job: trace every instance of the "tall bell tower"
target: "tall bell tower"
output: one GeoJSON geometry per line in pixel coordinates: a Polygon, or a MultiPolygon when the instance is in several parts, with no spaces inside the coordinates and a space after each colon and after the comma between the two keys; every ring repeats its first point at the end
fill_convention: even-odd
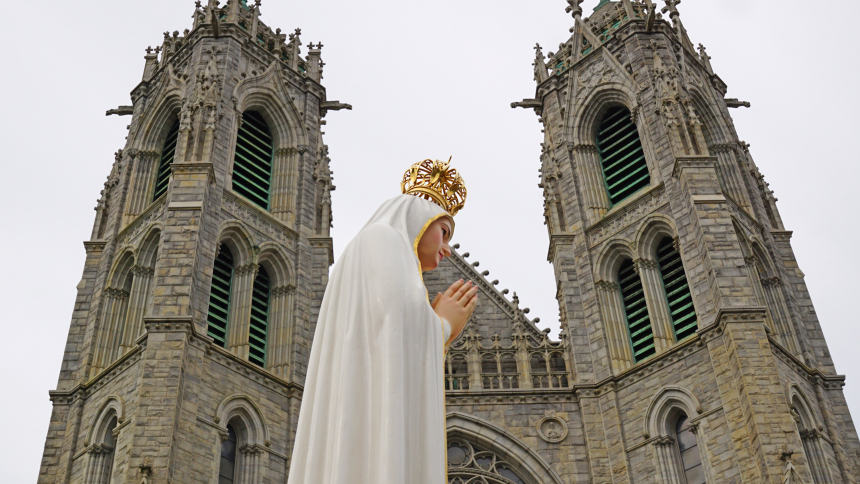
{"type": "Polygon", "coordinates": [[[538,45],[534,65],[536,96],[512,105],[535,110],[543,127],[541,178],[550,243],[548,257],[555,269],[559,306],[573,364],[573,388],[582,418],[581,458],[587,462],[593,482],[743,483],[832,482],[855,483],[860,475],[860,444],[841,389],[846,378],[837,374],[790,242],[792,233],[783,226],[774,195],[734,126],[729,110],[750,104],[726,98],[727,86],[715,72],[703,45],[693,45],[679,13],[678,0],[666,0],[662,9],[650,0],[602,1],[586,19],[579,0],[567,0],[573,19],[572,35],[546,56],[538,45]]]}
{"type": "Polygon", "coordinates": [[[131,92],[131,104],[107,112],[131,117],[126,145],[118,151],[98,204],[91,240],[85,242],[86,257],[57,388],[51,394],[53,410],[39,478],[39,483],[229,483],[285,482],[313,328],[333,257],[330,237],[332,176],[321,130],[327,112],[352,107],[328,99],[323,84],[322,44],[311,43],[303,56],[299,28],[289,35],[262,22],[260,2],[209,0],[206,6],[197,0],[190,29],[165,34],[162,45],[146,49],[142,80],[131,92]]]}

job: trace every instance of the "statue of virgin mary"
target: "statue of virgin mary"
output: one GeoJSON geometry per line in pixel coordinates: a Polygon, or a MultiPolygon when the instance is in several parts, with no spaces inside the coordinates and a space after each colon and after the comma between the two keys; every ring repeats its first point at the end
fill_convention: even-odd
{"type": "Polygon", "coordinates": [[[459,175],[445,163],[428,160],[414,165],[404,176],[401,195],[384,202],[346,248],[334,267],[323,299],[313,341],[287,484],[444,484],[447,478],[443,363],[446,344],[460,333],[477,301],[476,288],[459,280],[431,303],[422,279],[422,270],[433,269],[444,256],[453,227],[453,216],[462,206],[467,192],[459,175]],[[437,257],[430,232],[438,225],[443,238],[437,257]]]}

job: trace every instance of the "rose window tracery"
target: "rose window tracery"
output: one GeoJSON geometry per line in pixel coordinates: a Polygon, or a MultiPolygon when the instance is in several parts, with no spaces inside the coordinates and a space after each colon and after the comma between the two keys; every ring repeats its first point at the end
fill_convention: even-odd
{"type": "Polygon", "coordinates": [[[448,438],[448,484],[526,484],[525,480],[521,478],[507,462],[494,452],[485,450],[469,442],[459,439],[448,438]]]}

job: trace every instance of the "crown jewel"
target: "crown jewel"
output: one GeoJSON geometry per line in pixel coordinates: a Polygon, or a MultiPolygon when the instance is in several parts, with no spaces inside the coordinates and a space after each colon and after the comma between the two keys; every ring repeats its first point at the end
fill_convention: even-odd
{"type": "Polygon", "coordinates": [[[422,197],[439,205],[443,208],[452,216],[456,215],[458,211],[462,209],[467,195],[467,191],[462,178],[455,169],[449,168],[450,160],[443,162],[428,159],[414,164],[405,172],[401,185],[402,193],[422,197]]]}

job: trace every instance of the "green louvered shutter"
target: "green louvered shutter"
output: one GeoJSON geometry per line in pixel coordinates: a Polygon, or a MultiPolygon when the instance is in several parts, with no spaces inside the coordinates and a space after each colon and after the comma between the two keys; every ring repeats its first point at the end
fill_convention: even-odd
{"type": "Polygon", "coordinates": [[[658,262],[665,293],[670,311],[676,340],[680,341],[694,334],[697,329],[697,319],[690,290],[680,255],[675,249],[672,238],[665,238],[659,246],[657,252],[658,262]]]}
{"type": "Polygon", "coordinates": [[[619,273],[620,287],[626,320],[633,350],[634,360],[638,362],[654,354],[655,352],[653,333],[644,295],[644,291],[639,274],[635,271],[633,262],[628,259],[620,266],[619,273]]]}
{"type": "Polygon", "coordinates": [[[268,209],[272,169],[273,149],[273,141],[268,126],[260,114],[254,111],[246,111],[243,115],[243,121],[238,133],[234,160],[232,184],[232,189],[264,209],[268,209]]]}
{"type": "Polygon", "coordinates": [[[222,246],[219,255],[215,259],[207,320],[208,324],[208,335],[213,338],[218,346],[225,347],[226,343],[232,278],[233,272],[233,259],[228,247],[222,246]]]}
{"type": "Polygon", "coordinates": [[[155,188],[153,197],[153,201],[157,199],[167,191],[171,169],[171,165],[173,162],[176,149],[179,131],[179,123],[177,120],[169,131],[163,147],[160,161],[156,178],[155,188]]]}
{"type": "Polygon", "coordinates": [[[262,367],[265,367],[268,320],[270,293],[270,280],[264,268],[260,268],[253,284],[249,341],[250,348],[249,353],[249,357],[250,361],[262,367]]]}
{"type": "Polygon", "coordinates": [[[641,142],[636,125],[632,122],[630,110],[623,107],[609,109],[599,127],[596,140],[603,172],[605,184],[611,203],[615,205],[641,189],[650,185],[650,178],[641,142]]]}

